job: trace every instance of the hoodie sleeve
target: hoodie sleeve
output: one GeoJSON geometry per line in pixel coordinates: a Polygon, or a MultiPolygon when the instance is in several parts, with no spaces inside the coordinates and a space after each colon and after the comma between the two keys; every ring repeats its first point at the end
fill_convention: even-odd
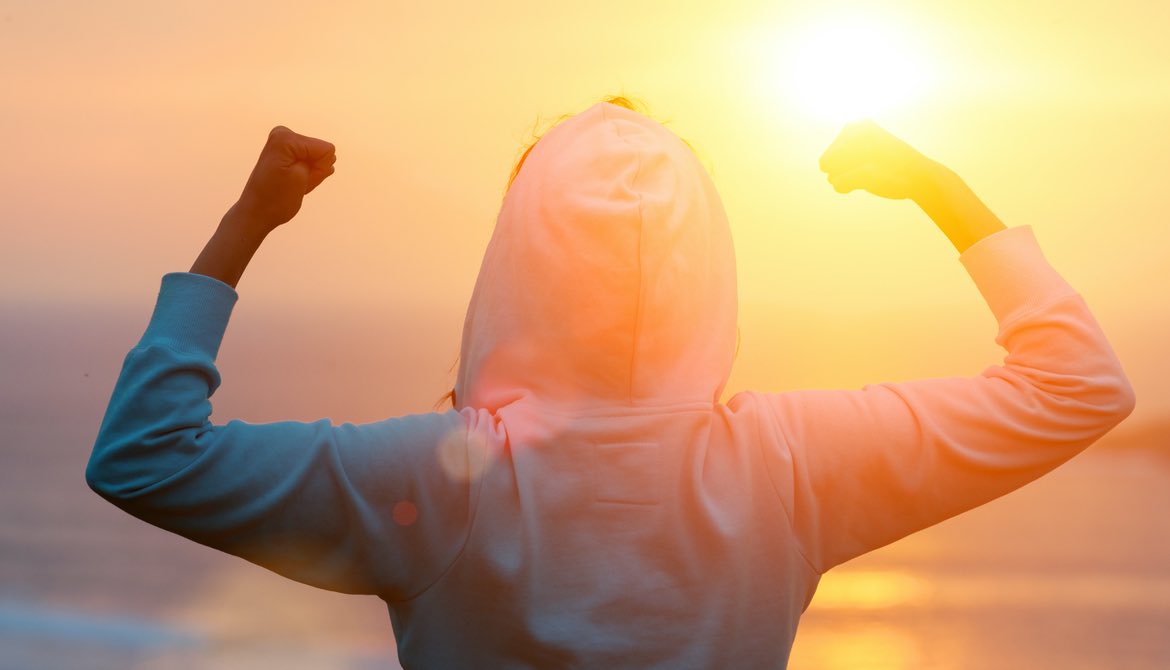
{"type": "Polygon", "coordinates": [[[1000,325],[996,342],[1008,352],[1002,363],[970,378],[943,378],[871,385],[855,391],[806,391],[752,395],[760,408],[765,462],[788,513],[805,558],[819,572],[1008,493],[1050,471],[1090,445],[1129,415],[1135,403],[1133,391],[1111,346],[1083,300],[1045,260],[1029,226],[1002,230],[972,245],[960,257],[1000,325]]]}
{"type": "Polygon", "coordinates": [[[406,598],[428,585],[452,562],[467,535],[471,492],[467,477],[458,477],[469,427],[468,417],[454,411],[406,416],[364,425],[285,422],[258,425],[237,421],[212,426],[210,398],[221,381],[214,362],[237,294],[230,286],[195,273],[166,274],[151,321],[138,345],[128,353],[88,464],[86,479],[97,493],[125,511],[156,526],[248,560],[296,580],[327,589],[351,593],[375,593],[394,599],[406,598]]]}

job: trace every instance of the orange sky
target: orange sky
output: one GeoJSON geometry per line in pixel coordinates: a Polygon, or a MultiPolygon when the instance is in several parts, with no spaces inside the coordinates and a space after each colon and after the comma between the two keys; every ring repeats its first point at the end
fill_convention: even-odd
{"type": "MultiPolygon", "coordinates": [[[[396,315],[427,313],[434,336],[362,343],[419,347],[404,382],[425,386],[424,405],[447,382],[463,315],[508,172],[537,120],[580,110],[605,94],[624,92],[645,99],[654,114],[694,145],[713,172],[732,224],[739,261],[742,344],[729,390],[859,385],[870,381],[974,373],[999,359],[993,322],[944,237],[911,204],[832,192],[815,162],[838,124],[808,113],[783,84],[783,45],[810,22],[853,11],[844,3],[706,2],[436,2],[240,3],[53,2],[25,0],[0,5],[0,116],[6,158],[0,161],[0,306],[11,314],[30,304],[71,309],[78,305],[150,305],[163,272],[186,269],[241,187],[269,128],[279,123],[338,145],[338,173],[309,198],[299,218],[271,238],[243,279],[237,318],[248,325],[276,312],[375,313],[372,323],[394,323],[396,315]]],[[[1136,420],[1170,412],[1167,178],[1170,174],[1170,55],[1160,3],[1125,0],[1111,3],[921,2],[885,2],[881,14],[918,40],[939,79],[914,103],[876,117],[880,123],[959,172],[1008,225],[1031,225],[1055,266],[1084,294],[1114,343],[1139,392],[1136,420]]],[[[324,333],[321,348],[340,345],[324,333]]]]}

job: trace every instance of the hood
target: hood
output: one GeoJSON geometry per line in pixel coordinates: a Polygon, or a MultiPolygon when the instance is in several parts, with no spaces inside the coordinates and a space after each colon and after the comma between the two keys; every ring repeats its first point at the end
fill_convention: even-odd
{"type": "Polygon", "coordinates": [[[680,138],[654,120],[612,103],[600,103],[550,129],[533,147],[504,200],[477,279],[464,324],[459,371],[455,386],[457,409],[472,407],[494,411],[522,401],[572,411],[613,407],[652,407],[694,402],[717,403],[729,375],[735,351],[737,307],[735,259],[727,219],[715,186],[694,153],[680,138]]]}

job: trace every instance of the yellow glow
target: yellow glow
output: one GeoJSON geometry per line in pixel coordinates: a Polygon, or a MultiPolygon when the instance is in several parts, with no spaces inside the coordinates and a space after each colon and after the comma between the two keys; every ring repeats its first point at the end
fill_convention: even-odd
{"type": "Polygon", "coordinates": [[[798,29],[789,41],[780,71],[788,74],[787,81],[782,82],[786,95],[792,97],[802,108],[818,117],[837,122],[873,116],[914,101],[924,93],[932,79],[929,56],[915,42],[909,31],[887,19],[852,15],[823,19],[798,29]]]}
{"type": "Polygon", "coordinates": [[[804,628],[798,636],[788,670],[904,670],[923,667],[922,654],[915,639],[904,631],[890,626],[872,625],[837,625],[830,628],[804,628]]]}
{"type": "Polygon", "coordinates": [[[818,609],[880,609],[924,601],[930,595],[927,585],[914,576],[892,571],[843,571],[827,575],[818,588],[812,605],[818,609]]]}

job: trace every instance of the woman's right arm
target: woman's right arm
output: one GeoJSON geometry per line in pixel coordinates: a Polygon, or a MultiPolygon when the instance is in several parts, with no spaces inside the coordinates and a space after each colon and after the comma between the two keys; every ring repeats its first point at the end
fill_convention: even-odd
{"type": "Polygon", "coordinates": [[[764,460],[792,524],[804,557],[818,573],[1014,490],[1048,472],[1090,445],[1132,413],[1134,393],[1112,348],[1081,296],[1046,262],[1029,227],[1006,228],[955,175],[869,122],[848,127],[822,158],[822,167],[838,192],[863,189],[884,197],[915,199],[960,251],[960,258],[999,322],[997,341],[1008,352],[1003,361],[974,376],[869,385],[860,390],[819,390],[747,395],[762,425],[764,460]]]}

